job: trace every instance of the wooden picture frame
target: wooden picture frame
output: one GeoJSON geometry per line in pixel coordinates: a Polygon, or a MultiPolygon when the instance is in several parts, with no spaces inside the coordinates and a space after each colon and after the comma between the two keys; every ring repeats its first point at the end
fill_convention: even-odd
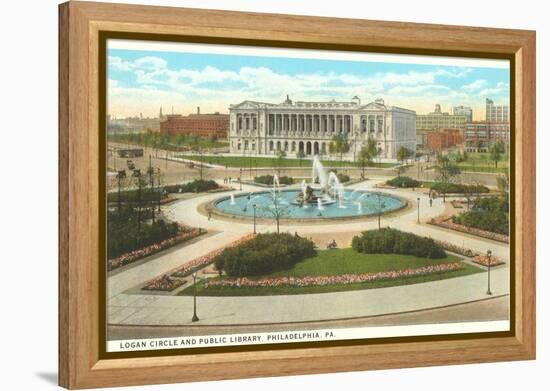
{"type": "Polygon", "coordinates": [[[70,2],[59,5],[59,343],[59,384],[69,389],[304,374],[531,359],[535,358],[535,93],[535,32],[531,31],[283,15],[81,2],[70,2]],[[510,275],[515,281],[511,311],[514,328],[512,332],[503,336],[467,338],[413,338],[405,342],[376,342],[365,344],[345,344],[327,347],[305,347],[143,357],[138,354],[120,358],[102,358],[99,347],[101,332],[99,251],[101,241],[99,217],[100,159],[99,113],[100,35],[104,31],[123,33],[161,34],[167,37],[188,36],[222,40],[229,43],[242,41],[286,47],[332,47],[418,54],[445,53],[452,55],[507,56],[514,64],[513,85],[515,92],[511,115],[514,126],[515,158],[513,169],[515,173],[515,223],[511,248],[516,261],[510,275]]]}

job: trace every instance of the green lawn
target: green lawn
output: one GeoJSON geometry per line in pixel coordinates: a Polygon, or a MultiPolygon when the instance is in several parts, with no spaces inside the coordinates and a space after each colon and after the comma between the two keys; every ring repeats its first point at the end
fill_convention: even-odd
{"type": "MultiPolygon", "coordinates": [[[[453,262],[458,261],[458,257],[449,255],[445,258],[435,260],[407,255],[393,254],[367,254],[359,253],[350,248],[332,250],[318,250],[316,256],[298,263],[291,269],[270,274],[270,275],[257,278],[269,277],[293,276],[297,277],[310,276],[322,276],[348,274],[372,273],[384,271],[399,270],[453,262]]],[[[418,283],[468,275],[483,271],[479,268],[465,263],[466,268],[459,270],[433,274],[424,276],[410,277],[393,280],[377,281],[353,284],[339,284],[323,286],[295,287],[286,286],[280,287],[248,287],[244,288],[230,287],[213,287],[205,288],[202,281],[197,284],[197,294],[204,296],[244,296],[319,293],[378,288],[418,283]]],[[[179,295],[193,295],[193,287],[191,286],[182,291],[179,295]]]]}
{"type": "Polygon", "coordinates": [[[489,165],[470,165],[467,161],[459,164],[461,171],[468,172],[477,172],[500,173],[504,173],[508,172],[508,162],[500,162],[497,168],[494,167],[494,163],[489,165]]]}
{"type": "Polygon", "coordinates": [[[127,134],[108,134],[108,142],[113,142],[133,144],[148,147],[172,150],[182,150],[178,148],[186,147],[215,148],[228,147],[229,143],[225,140],[214,140],[209,138],[205,138],[190,136],[153,133],[131,133],[127,134]]]}
{"type": "MultiPolygon", "coordinates": [[[[289,167],[302,167],[307,168],[311,167],[311,159],[292,159],[288,158],[278,159],[274,157],[257,157],[235,156],[207,155],[180,155],[179,157],[192,160],[231,167],[268,167],[280,168],[289,167]]],[[[327,160],[322,160],[323,165],[327,167],[358,167],[358,163],[349,161],[327,160]]],[[[396,164],[388,163],[381,163],[380,165],[376,163],[371,167],[380,167],[384,168],[388,167],[392,167],[396,164]]]]}
{"type": "Polygon", "coordinates": [[[496,169],[494,161],[490,160],[490,156],[489,153],[477,152],[472,152],[467,154],[467,160],[458,164],[462,171],[487,172],[492,172],[503,173],[507,171],[509,166],[509,160],[507,156],[503,155],[502,160],[498,162],[497,168],[496,169]]]}

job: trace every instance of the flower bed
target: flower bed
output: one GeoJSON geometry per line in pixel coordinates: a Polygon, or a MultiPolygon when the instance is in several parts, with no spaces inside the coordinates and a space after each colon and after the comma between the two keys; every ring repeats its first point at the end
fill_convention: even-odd
{"type": "Polygon", "coordinates": [[[109,272],[116,269],[163,250],[169,247],[179,244],[197,237],[206,232],[206,231],[199,228],[192,228],[184,227],[184,231],[173,237],[140,249],[129,252],[107,261],[107,268],[109,272]]]}
{"type": "Polygon", "coordinates": [[[217,249],[211,251],[205,255],[196,258],[175,269],[148,282],[142,289],[145,290],[171,291],[179,287],[186,282],[183,278],[204,267],[213,262],[214,258],[222,252],[227,247],[233,247],[251,239],[255,234],[250,234],[242,237],[233,242],[226,247],[217,249]]]}
{"type": "Polygon", "coordinates": [[[209,193],[218,193],[222,192],[231,191],[233,190],[233,188],[229,186],[220,186],[220,187],[216,189],[212,189],[207,191],[209,193]]]}
{"type": "Polygon", "coordinates": [[[467,248],[461,246],[455,245],[451,243],[434,239],[434,242],[445,250],[458,254],[468,257],[473,257],[477,255],[479,255],[479,253],[467,248]]]}
{"type": "Polygon", "coordinates": [[[457,209],[463,209],[466,204],[466,202],[457,200],[452,200],[451,203],[452,206],[457,209]]]}
{"type": "MultiPolygon", "coordinates": [[[[488,261],[486,260],[486,256],[476,251],[466,248],[452,244],[447,242],[435,240],[436,243],[443,248],[448,251],[465,256],[471,258],[473,262],[487,267],[488,261]]],[[[491,266],[494,266],[504,264],[505,262],[499,258],[493,255],[491,258],[491,266]]]]}
{"type": "MultiPolygon", "coordinates": [[[[473,257],[473,262],[480,265],[487,267],[489,264],[489,258],[485,255],[475,255],[477,256],[473,257]]],[[[492,256],[490,259],[490,265],[493,266],[497,266],[505,263],[503,261],[496,257],[492,256]]]]}
{"type": "Polygon", "coordinates": [[[385,280],[390,280],[408,277],[413,277],[445,272],[459,270],[465,267],[463,263],[459,262],[450,263],[427,266],[418,268],[374,273],[352,274],[348,274],[332,276],[316,276],[294,277],[278,277],[258,279],[252,279],[247,277],[206,281],[205,288],[212,287],[268,287],[291,286],[305,287],[306,286],[321,286],[339,284],[351,284],[385,280]]]}
{"type": "Polygon", "coordinates": [[[501,242],[509,243],[509,236],[488,231],[485,231],[477,228],[469,227],[459,224],[453,222],[451,217],[445,216],[438,216],[440,217],[433,218],[429,221],[429,225],[430,224],[457,231],[467,233],[485,238],[490,239],[501,242]]]}

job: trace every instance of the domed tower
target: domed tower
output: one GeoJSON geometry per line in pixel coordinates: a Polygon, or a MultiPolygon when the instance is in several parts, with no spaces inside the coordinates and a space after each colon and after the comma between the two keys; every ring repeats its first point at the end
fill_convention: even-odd
{"type": "Polygon", "coordinates": [[[361,102],[359,97],[358,96],[354,96],[351,100],[354,105],[359,106],[360,106],[361,102]]]}

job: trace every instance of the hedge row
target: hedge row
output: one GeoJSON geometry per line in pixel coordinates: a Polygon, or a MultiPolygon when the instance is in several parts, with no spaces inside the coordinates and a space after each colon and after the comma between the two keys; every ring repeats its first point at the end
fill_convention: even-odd
{"type": "Polygon", "coordinates": [[[391,253],[412,255],[420,257],[435,259],[440,258],[445,258],[446,254],[441,247],[436,244],[433,239],[412,234],[389,228],[385,228],[378,230],[365,231],[359,236],[355,236],[352,241],[352,246],[354,250],[364,253],[391,253]]]}
{"type": "Polygon", "coordinates": [[[394,178],[387,181],[386,182],[388,185],[401,188],[415,188],[420,186],[420,182],[410,177],[406,176],[399,176],[394,178]]]}
{"type": "Polygon", "coordinates": [[[259,234],[252,239],[235,247],[224,249],[221,254],[215,257],[214,261],[216,269],[224,272],[228,275],[233,277],[254,276],[269,274],[273,272],[290,268],[298,262],[304,259],[315,255],[314,245],[312,241],[298,236],[294,236],[287,233],[268,233],[264,234],[259,234]]]}
{"type": "Polygon", "coordinates": [[[177,185],[168,185],[163,188],[169,193],[188,193],[192,192],[194,193],[205,192],[219,188],[219,185],[213,180],[203,180],[197,179],[185,184],[177,185]]]}
{"type": "MultiPolygon", "coordinates": [[[[264,175],[262,176],[258,176],[254,178],[254,182],[266,185],[273,185],[274,183],[274,176],[272,175],[264,175]]],[[[288,185],[293,184],[293,178],[288,176],[283,176],[279,177],[279,184],[283,184],[288,185]]]]}
{"type": "Polygon", "coordinates": [[[473,194],[480,193],[488,193],[490,189],[483,185],[470,185],[451,183],[433,182],[435,183],[430,184],[430,188],[435,191],[439,193],[447,193],[445,194],[454,193],[458,193],[462,194],[467,193],[473,194]]]}

